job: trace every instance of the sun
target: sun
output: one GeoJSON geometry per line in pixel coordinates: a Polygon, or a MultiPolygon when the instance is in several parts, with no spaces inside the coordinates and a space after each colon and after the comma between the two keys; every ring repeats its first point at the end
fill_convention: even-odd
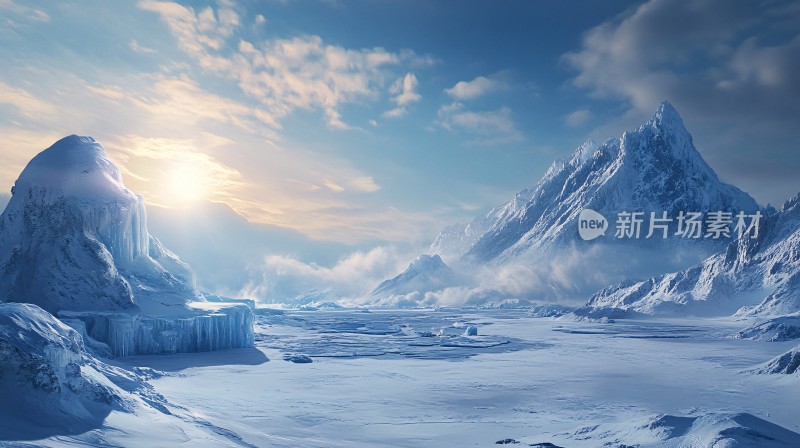
{"type": "Polygon", "coordinates": [[[174,206],[188,206],[207,198],[208,194],[207,182],[204,178],[203,171],[189,166],[181,166],[174,169],[168,173],[167,192],[166,190],[165,195],[169,203],[174,206]]]}

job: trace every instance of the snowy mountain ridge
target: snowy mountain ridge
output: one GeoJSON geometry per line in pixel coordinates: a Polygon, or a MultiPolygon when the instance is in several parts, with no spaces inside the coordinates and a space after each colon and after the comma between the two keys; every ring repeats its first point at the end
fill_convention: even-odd
{"type": "Polygon", "coordinates": [[[627,282],[606,288],[596,293],[588,302],[588,306],[598,308],[610,307],[628,309],[649,314],[691,313],[696,314],[731,314],[735,312],[743,316],[782,316],[800,311],[800,194],[785,203],[780,212],[764,218],[757,239],[746,235],[729,243],[725,250],[686,270],[654,277],[640,282],[627,282]]]}

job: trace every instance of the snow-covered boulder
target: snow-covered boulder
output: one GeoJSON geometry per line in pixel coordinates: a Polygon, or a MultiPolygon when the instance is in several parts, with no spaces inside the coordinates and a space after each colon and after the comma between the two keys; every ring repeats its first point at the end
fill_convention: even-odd
{"type": "Polygon", "coordinates": [[[304,364],[313,363],[313,359],[309,356],[304,354],[288,354],[284,356],[284,360],[294,363],[300,364],[304,364]]]}
{"type": "Polygon", "coordinates": [[[4,303],[0,306],[0,439],[9,439],[3,435],[27,436],[34,437],[40,433],[40,426],[72,432],[81,431],[98,424],[113,409],[121,409],[126,405],[113,385],[97,368],[97,364],[86,354],[81,337],[77,332],[37,306],[32,304],[4,303]]]}

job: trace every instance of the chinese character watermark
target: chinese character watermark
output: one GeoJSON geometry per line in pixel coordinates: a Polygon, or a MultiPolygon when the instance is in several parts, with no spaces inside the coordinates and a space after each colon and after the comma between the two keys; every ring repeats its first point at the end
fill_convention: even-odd
{"type": "MultiPolygon", "coordinates": [[[[646,238],[666,239],[672,236],[687,239],[697,239],[701,238],[716,239],[736,237],[758,238],[762,215],[760,211],[751,214],[741,211],[736,214],[729,211],[714,211],[705,213],[697,211],[679,211],[676,217],[669,216],[668,211],[644,213],[646,212],[620,211],[616,217],[614,239],[633,239],[646,238]]],[[[585,240],[591,240],[604,235],[610,224],[603,215],[591,209],[583,209],[578,218],[578,228],[580,237],[585,240]]]]}

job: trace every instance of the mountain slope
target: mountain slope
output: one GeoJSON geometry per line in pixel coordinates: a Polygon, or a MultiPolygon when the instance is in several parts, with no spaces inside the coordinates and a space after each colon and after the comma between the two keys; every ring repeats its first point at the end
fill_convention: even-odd
{"type": "Polygon", "coordinates": [[[725,250],[709,258],[700,264],[684,271],[659,276],[640,282],[628,282],[601,290],[590,299],[588,307],[615,307],[653,314],[687,313],[721,315],[731,314],[741,307],[739,314],[758,316],[772,316],[789,314],[800,311],[800,194],[784,204],[781,211],[764,219],[757,238],[746,237],[730,242],[725,250]]]}
{"type": "Polygon", "coordinates": [[[193,276],[189,268],[148,233],[146,212],[142,198],[125,188],[118,168],[111,162],[102,146],[92,138],[72,135],[62,139],[33,158],[23,171],[12,189],[12,197],[0,219],[0,300],[34,303],[51,312],[96,310],[111,311],[147,309],[181,306],[197,298],[193,276]]]}
{"type": "Polygon", "coordinates": [[[454,272],[444,263],[439,255],[421,255],[411,262],[407,269],[393,278],[383,281],[368,296],[372,304],[387,305],[413,305],[420,300],[426,291],[440,289],[451,285],[454,280],[454,272]]]}
{"type": "Polygon", "coordinates": [[[800,376],[800,345],[791,350],[770,360],[762,365],[750,370],[751,373],[767,375],[791,375],[800,376]]]}

